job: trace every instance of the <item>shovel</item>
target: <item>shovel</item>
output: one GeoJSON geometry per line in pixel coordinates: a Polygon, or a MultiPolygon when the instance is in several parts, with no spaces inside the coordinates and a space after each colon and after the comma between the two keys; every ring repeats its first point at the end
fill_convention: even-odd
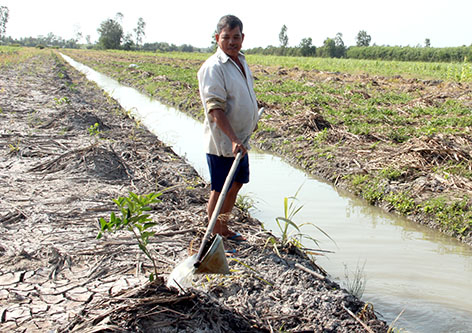
{"type": "MultiPolygon", "coordinates": [[[[197,254],[193,255],[182,262],[173,270],[169,276],[167,286],[179,287],[180,288],[190,286],[193,274],[228,274],[230,273],[224,249],[222,237],[217,234],[212,237],[211,234],[216,222],[225,199],[226,195],[242,156],[242,152],[238,152],[232,165],[219,196],[201,245],[197,254]]],[[[258,114],[259,119],[265,108],[261,108],[258,114]]]]}
{"type": "Polygon", "coordinates": [[[214,227],[223,204],[228,190],[242,156],[242,152],[238,152],[231,167],[219,196],[208,226],[200,247],[198,253],[188,258],[178,265],[172,272],[169,277],[167,287],[186,287],[190,285],[193,274],[228,274],[230,273],[224,249],[222,237],[217,234],[212,237],[211,234],[214,227]]]}

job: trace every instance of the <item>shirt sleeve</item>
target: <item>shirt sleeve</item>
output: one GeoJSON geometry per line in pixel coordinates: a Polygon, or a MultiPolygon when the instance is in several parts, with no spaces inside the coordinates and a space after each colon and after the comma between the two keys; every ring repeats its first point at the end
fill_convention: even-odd
{"type": "Polygon", "coordinates": [[[205,103],[207,111],[218,108],[226,112],[226,104],[227,96],[226,89],[224,81],[224,76],[223,72],[219,66],[212,65],[214,66],[207,67],[202,73],[201,80],[201,88],[203,99],[205,103]]]}

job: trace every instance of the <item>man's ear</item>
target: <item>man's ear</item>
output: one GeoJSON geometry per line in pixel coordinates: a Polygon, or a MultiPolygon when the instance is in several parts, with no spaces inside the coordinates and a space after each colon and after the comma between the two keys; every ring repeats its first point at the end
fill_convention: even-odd
{"type": "Polygon", "coordinates": [[[218,44],[219,41],[219,34],[217,33],[215,33],[215,39],[218,44]]]}

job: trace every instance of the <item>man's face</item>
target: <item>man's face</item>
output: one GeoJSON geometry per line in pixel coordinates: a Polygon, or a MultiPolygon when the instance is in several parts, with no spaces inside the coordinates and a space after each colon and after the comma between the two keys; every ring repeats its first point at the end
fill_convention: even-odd
{"type": "Polygon", "coordinates": [[[220,33],[215,35],[216,40],[220,48],[231,58],[236,59],[242,47],[242,43],[244,39],[244,34],[241,33],[239,26],[238,26],[233,29],[231,29],[227,26],[222,29],[220,33]]]}

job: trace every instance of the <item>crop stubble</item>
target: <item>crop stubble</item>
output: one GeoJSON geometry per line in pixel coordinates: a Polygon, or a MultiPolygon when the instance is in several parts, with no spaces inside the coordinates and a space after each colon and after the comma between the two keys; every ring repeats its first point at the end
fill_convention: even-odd
{"type": "Polygon", "coordinates": [[[381,332],[386,330],[386,325],[365,309],[364,304],[328,280],[320,280],[297,268],[296,263],[316,270],[316,266],[301,255],[287,252],[282,260],[262,246],[267,235],[256,221],[239,211],[235,212],[235,225],[249,235],[247,244],[226,244],[238,248],[241,261],[251,263],[257,274],[234,261],[229,262],[237,275],[208,282],[200,281],[201,287],[180,295],[163,287],[161,277],[154,284],[144,284],[151,265],[141,256],[131,236],[124,233],[101,240],[95,239],[98,229],[97,218],[108,215],[114,208],[110,200],[131,191],[145,193],[167,189],[162,197],[162,203],[152,208],[152,219],[159,223],[151,246],[157,257],[159,269],[165,276],[182,258],[188,257],[188,247],[200,239],[206,223],[205,203],[208,189],[193,169],[146,130],[138,127],[115,102],[49,51],[34,53],[22,62],[0,68],[1,93],[0,98],[1,193],[0,210],[0,306],[1,329],[11,331],[44,331],[57,328],[61,331],[138,330],[170,330],[193,331],[197,328],[230,331],[267,331],[271,329],[314,329],[329,328],[334,332],[361,332],[364,328],[348,313],[353,312],[374,329],[381,332]],[[269,280],[275,287],[262,283],[269,280]]]}

